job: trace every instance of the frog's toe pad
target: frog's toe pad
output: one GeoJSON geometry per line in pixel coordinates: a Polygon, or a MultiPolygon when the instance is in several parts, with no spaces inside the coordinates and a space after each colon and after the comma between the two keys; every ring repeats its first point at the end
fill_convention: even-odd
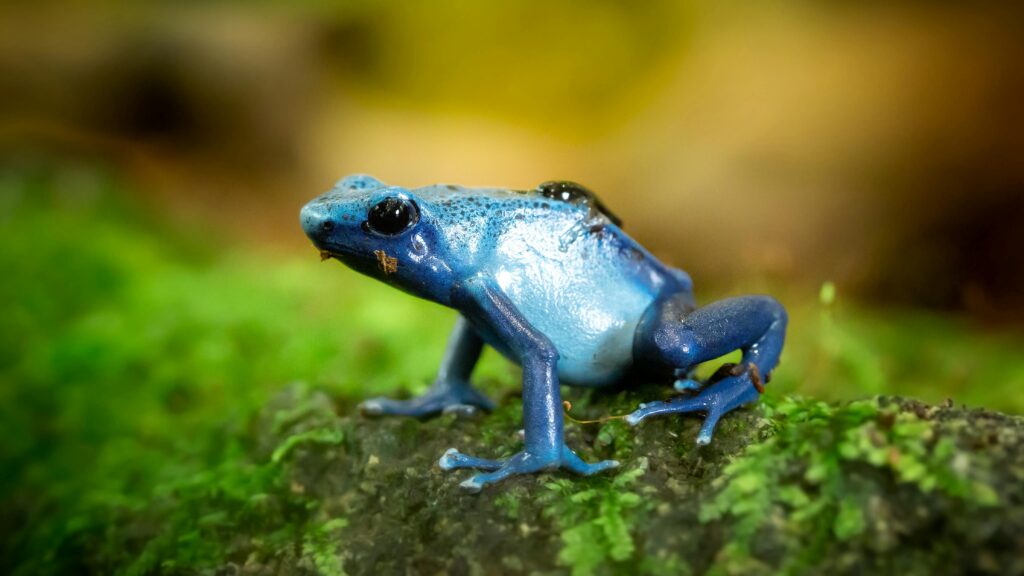
{"type": "Polygon", "coordinates": [[[692,392],[699,391],[703,385],[699,381],[689,378],[683,378],[675,381],[673,386],[676,391],[683,392],[691,391],[692,392]]]}
{"type": "Polygon", "coordinates": [[[694,397],[677,397],[667,401],[657,401],[640,404],[637,409],[623,419],[631,426],[635,426],[648,417],[665,414],[705,410],[707,405],[702,395],[694,397]]]}
{"type": "Polygon", "coordinates": [[[372,400],[367,400],[359,404],[358,409],[363,415],[370,416],[376,416],[384,414],[384,408],[382,402],[373,398],[372,400]]]}
{"type": "Polygon", "coordinates": [[[696,444],[700,446],[705,446],[711,443],[713,436],[714,425],[708,427],[703,427],[698,435],[696,440],[696,444]]]}
{"type": "Polygon", "coordinates": [[[483,486],[484,486],[485,482],[478,480],[478,476],[474,476],[460,483],[460,487],[468,492],[473,493],[477,493],[481,491],[483,486]]]}
{"type": "Polygon", "coordinates": [[[438,462],[439,467],[443,470],[450,470],[456,468],[455,463],[457,459],[461,455],[456,448],[449,448],[442,455],[438,462]]]}
{"type": "Polygon", "coordinates": [[[616,460],[607,460],[594,463],[587,463],[576,457],[576,459],[563,462],[563,467],[575,473],[586,476],[597,474],[604,471],[614,469],[620,467],[620,462],[616,460]]]}
{"type": "Polygon", "coordinates": [[[420,418],[429,417],[444,412],[452,412],[461,416],[470,416],[480,409],[486,409],[483,403],[484,397],[473,397],[469,394],[465,394],[449,391],[434,392],[429,391],[424,395],[406,400],[397,400],[384,397],[370,398],[361,403],[359,407],[362,414],[366,416],[378,416],[385,415],[406,416],[420,418]]]}
{"type": "Polygon", "coordinates": [[[469,418],[477,415],[480,411],[477,406],[469,404],[452,404],[444,407],[442,411],[443,414],[453,414],[461,418],[469,418]]]}

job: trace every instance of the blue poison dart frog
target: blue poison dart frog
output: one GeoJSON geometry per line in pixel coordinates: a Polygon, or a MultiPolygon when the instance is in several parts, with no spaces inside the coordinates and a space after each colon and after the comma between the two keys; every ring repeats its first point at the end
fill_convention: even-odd
{"type": "Polygon", "coordinates": [[[665,401],[646,402],[625,418],[633,426],[654,415],[699,412],[706,415],[696,443],[708,444],[719,418],[736,408],[757,400],[779,361],[788,318],[780,303],[768,296],[742,296],[697,307],[689,275],[660,262],[622,230],[621,223],[588,189],[570,182],[549,182],[529,191],[437,185],[411,189],[388,185],[366,175],[352,175],[306,205],[300,213],[302,228],[324,257],[337,259],[351,268],[417,296],[454,308],[459,314],[435,381],[424,395],[410,400],[372,399],[361,404],[365,414],[424,417],[452,410],[493,409],[493,402],[470,384],[470,377],[485,342],[521,366],[525,446],[521,452],[505,460],[480,459],[450,448],[439,460],[442,469],[474,468],[482,471],[461,484],[472,491],[514,475],[562,468],[585,476],[618,466],[616,461],[585,462],[564,443],[560,384],[593,388],[631,381],[635,373],[673,375],[676,388],[687,393],[665,401]],[[743,352],[740,364],[726,364],[704,384],[693,379],[695,366],[738,349],[743,352]]]}

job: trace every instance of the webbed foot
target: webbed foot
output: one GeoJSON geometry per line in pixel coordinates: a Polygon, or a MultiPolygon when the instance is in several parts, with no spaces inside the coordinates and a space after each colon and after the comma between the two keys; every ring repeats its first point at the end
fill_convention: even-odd
{"type": "Polygon", "coordinates": [[[756,368],[751,365],[747,368],[737,370],[730,365],[728,374],[718,379],[696,395],[673,398],[669,400],[646,403],[625,418],[628,425],[635,426],[648,417],[665,414],[697,412],[704,412],[706,416],[697,438],[697,444],[705,445],[711,442],[714,430],[721,417],[738,407],[755,401],[759,398],[762,390],[760,376],[756,368]]]}
{"type": "Polygon", "coordinates": [[[425,417],[443,413],[453,412],[464,415],[474,414],[478,409],[489,411],[494,410],[495,404],[481,392],[464,383],[436,385],[421,396],[407,400],[397,400],[383,397],[371,398],[361,403],[359,407],[363,414],[372,416],[385,415],[394,415],[418,417],[425,417]]]}
{"type": "Polygon", "coordinates": [[[560,453],[539,454],[523,451],[505,460],[492,460],[473,457],[463,454],[452,448],[445,452],[438,464],[444,470],[471,468],[489,471],[483,474],[476,474],[459,485],[471,492],[479,492],[485,485],[495,483],[512,475],[533,473],[544,470],[565,469],[581,475],[591,475],[619,466],[619,461],[609,460],[596,463],[586,463],[563,443],[560,453]]]}

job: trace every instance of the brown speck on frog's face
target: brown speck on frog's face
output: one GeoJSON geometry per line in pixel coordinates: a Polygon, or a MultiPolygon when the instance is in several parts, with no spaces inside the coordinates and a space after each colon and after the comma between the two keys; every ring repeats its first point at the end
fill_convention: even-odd
{"type": "Polygon", "coordinates": [[[396,272],[397,272],[398,262],[397,258],[388,256],[384,250],[375,250],[374,253],[377,259],[378,265],[383,273],[387,276],[396,272]]]}

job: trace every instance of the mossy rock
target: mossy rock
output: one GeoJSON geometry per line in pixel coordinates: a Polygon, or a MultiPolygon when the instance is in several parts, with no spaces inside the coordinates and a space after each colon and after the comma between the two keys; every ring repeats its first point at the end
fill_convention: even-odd
{"type": "MultiPolygon", "coordinates": [[[[335,554],[333,566],[351,574],[408,573],[440,574],[653,573],[910,573],[1024,573],[1024,419],[991,412],[884,397],[837,406],[802,399],[783,399],[736,412],[723,420],[711,446],[695,445],[699,418],[669,417],[650,420],[635,430],[615,421],[592,425],[568,424],[567,439],[588,461],[615,456],[624,462],[617,472],[589,479],[558,473],[513,478],[474,495],[458,487],[470,471],[444,472],[435,463],[449,446],[480,455],[504,456],[518,450],[520,398],[506,397],[495,414],[465,418],[449,415],[425,421],[396,418],[364,419],[346,402],[341,410],[326,395],[300,387],[283,392],[263,412],[256,427],[255,458],[285,459],[289,489],[318,502],[321,522],[335,520],[335,527],[321,547],[291,548],[285,553],[243,548],[223,571],[255,574],[300,569],[323,573],[324,560],[311,554],[335,554]]],[[[651,390],[616,394],[585,393],[575,400],[581,414],[617,413],[651,390]]]]}

